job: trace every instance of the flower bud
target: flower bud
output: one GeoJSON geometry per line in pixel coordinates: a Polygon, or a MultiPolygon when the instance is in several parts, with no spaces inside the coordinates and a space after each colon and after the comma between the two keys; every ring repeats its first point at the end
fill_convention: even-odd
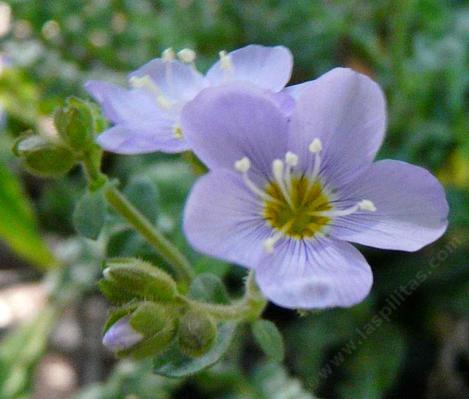
{"type": "Polygon", "coordinates": [[[75,97],[71,97],[67,99],[65,107],[57,109],[54,116],[54,122],[61,138],[74,150],[80,151],[93,144],[94,124],[92,112],[86,102],[75,97]]]}
{"type": "Polygon", "coordinates": [[[22,160],[26,168],[33,174],[45,177],[57,177],[65,174],[74,166],[76,161],[74,156],[71,151],[58,143],[54,143],[39,135],[31,135],[26,137],[22,137],[18,139],[13,148],[13,152],[22,160]]]}
{"type": "Polygon", "coordinates": [[[143,339],[143,335],[137,331],[133,329],[129,322],[131,317],[125,316],[120,319],[108,329],[103,338],[103,345],[111,351],[116,352],[122,351],[130,348],[135,345],[143,339]]]}
{"type": "Polygon", "coordinates": [[[116,313],[111,315],[103,339],[103,344],[109,349],[114,352],[119,356],[129,356],[135,358],[141,358],[158,354],[169,346],[176,335],[177,325],[176,321],[169,310],[161,306],[151,302],[143,302],[135,306],[125,307],[117,310],[116,313]],[[119,314],[124,316],[119,318],[119,314]]]}
{"type": "Polygon", "coordinates": [[[135,298],[167,303],[172,302],[175,298],[177,294],[177,290],[176,283],[170,275],[162,270],[148,263],[138,259],[128,258],[109,260],[103,273],[105,279],[101,285],[103,293],[111,301],[115,303],[123,303],[135,298]]]}
{"type": "Polygon", "coordinates": [[[180,319],[178,334],[178,344],[181,351],[188,356],[193,357],[198,357],[208,352],[214,344],[217,333],[217,329],[216,322],[208,315],[199,311],[189,311],[180,319]]]}

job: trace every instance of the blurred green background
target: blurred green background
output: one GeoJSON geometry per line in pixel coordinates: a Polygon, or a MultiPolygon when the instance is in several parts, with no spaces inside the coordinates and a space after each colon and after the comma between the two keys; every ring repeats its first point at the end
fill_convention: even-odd
{"type": "MultiPolygon", "coordinates": [[[[75,0],[0,0],[0,242],[0,399],[21,398],[154,398],[305,399],[313,397],[351,399],[406,398],[456,399],[469,398],[469,98],[469,3],[462,0],[225,1],[75,0]],[[95,244],[75,237],[71,221],[74,204],[85,189],[79,170],[60,180],[37,179],[24,172],[10,152],[13,139],[29,128],[46,135],[51,133],[51,113],[70,95],[87,96],[81,86],[89,78],[125,83],[126,74],[159,54],[165,47],[196,49],[198,65],[203,71],[214,61],[219,50],[231,50],[250,43],[286,45],[296,59],[292,83],[312,79],[336,66],[345,65],[372,76],[385,90],[388,102],[389,133],[378,157],[404,160],[429,168],[445,185],[450,205],[450,227],[442,240],[414,254],[363,249],[376,275],[372,295],[358,307],[301,315],[269,305],[265,316],[278,324],[284,335],[288,354],[284,365],[268,363],[242,331],[227,359],[212,369],[182,382],[151,375],[151,364],[116,363],[100,346],[100,330],[107,306],[95,289],[100,259],[106,256],[137,254],[158,261],[142,241],[115,217],[110,217],[104,239],[95,244]],[[372,324],[373,317],[382,314],[394,292],[404,287],[410,292],[390,314],[390,320],[372,324]],[[42,273],[53,267],[57,258],[67,268],[48,272],[44,283],[42,273]],[[426,271],[424,282],[415,283],[418,272],[426,271]],[[30,323],[18,330],[13,329],[25,319],[30,323]]],[[[236,295],[244,270],[198,255],[188,247],[180,230],[181,208],[196,174],[182,156],[117,156],[108,154],[104,164],[107,174],[120,178],[131,199],[185,250],[200,272],[209,271],[224,277],[236,295]],[[143,195],[139,189],[142,180],[151,181],[154,191],[143,195]]]]}

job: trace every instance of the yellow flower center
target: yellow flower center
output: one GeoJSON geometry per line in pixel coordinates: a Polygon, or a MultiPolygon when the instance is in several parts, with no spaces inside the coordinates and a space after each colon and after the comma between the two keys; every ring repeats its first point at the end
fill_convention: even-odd
{"type": "Polygon", "coordinates": [[[332,206],[330,200],[319,181],[312,183],[306,176],[300,177],[291,177],[289,191],[292,204],[288,204],[278,183],[273,181],[267,185],[265,192],[273,199],[268,199],[264,202],[263,217],[270,226],[288,236],[297,239],[312,238],[324,230],[331,220],[330,217],[314,215],[314,212],[331,210],[332,206]]]}

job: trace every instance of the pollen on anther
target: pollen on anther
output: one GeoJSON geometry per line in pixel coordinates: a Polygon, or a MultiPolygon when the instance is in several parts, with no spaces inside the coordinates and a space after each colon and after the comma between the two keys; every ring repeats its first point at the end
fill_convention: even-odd
{"type": "Polygon", "coordinates": [[[375,212],[377,209],[373,202],[365,199],[365,200],[360,201],[358,205],[360,210],[364,210],[372,212],[375,212]]]}
{"type": "Polygon", "coordinates": [[[274,252],[274,246],[276,241],[271,237],[264,240],[263,245],[264,249],[266,253],[271,254],[274,252]]]}
{"type": "Polygon", "coordinates": [[[196,54],[194,50],[188,48],[184,48],[177,53],[178,58],[183,62],[186,63],[192,63],[194,62],[196,58],[196,54]]]}
{"type": "Polygon", "coordinates": [[[233,63],[231,59],[231,56],[224,50],[219,52],[220,62],[221,69],[226,70],[224,71],[229,71],[233,69],[233,63]]]}
{"type": "Polygon", "coordinates": [[[287,165],[293,167],[297,165],[298,163],[298,156],[292,152],[287,152],[285,156],[285,161],[287,165]]]}
{"type": "Polygon", "coordinates": [[[183,139],[183,135],[182,130],[179,124],[176,124],[172,127],[173,135],[176,139],[183,139]]]}
{"type": "Polygon", "coordinates": [[[279,159],[275,159],[272,164],[272,170],[273,174],[276,179],[282,179],[282,177],[284,169],[284,165],[283,161],[279,159]]]}
{"type": "Polygon", "coordinates": [[[245,173],[250,169],[251,165],[249,158],[245,157],[242,158],[234,163],[234,168],[238,171],[242,173],[245,173]]]}
{"type": "Polygon", "coordinates": [[[322,143],[320,139],[316,138],[310,143],[309,147],[309,151],[312,153],[317,153],[321,151],[322,149],[322,143]]]}
{"type": "Polygon", "coordinates": [[[166,49],[162,52],[162,56],[163,61],[168,62],[169,62],[174,60],[176,55],[173,49],[171,47],[166,49]]]}

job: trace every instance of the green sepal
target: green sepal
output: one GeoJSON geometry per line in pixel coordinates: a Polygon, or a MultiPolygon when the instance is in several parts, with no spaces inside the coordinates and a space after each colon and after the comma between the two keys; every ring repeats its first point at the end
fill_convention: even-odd
{"type": "Polygon", "coordinates": [[[107,261],[104,273],[105,279],[110,281],[117,287],[121,288],[137,298],[165,303],[169,303],[174,301],[178,293],[176,283],[170,275],[162,270],[148,263],[138,259],[126,258],[118,259],[107,261]]]}
{"type": "Polygon", "coordinates": [[[93,144],[94,126],[93,116],[89,106],[85,101],[75,97],[69,97],[66,102],[66,106],[57,109],[54,115],[54,122],[61,138],[72,148],[77,151],[81,152],[93,144]]]}
{"type": "Polygon", "coordinates": [[[74,155],[69,149],[59,143],[53,142],[39,135],[27,135],[19,138],[15,143],[13,149],[14,154],[22,160],[25,167],[30,173],[42,177],[59,177],[69,172],[76,162],[74,155]]]}
{"type": "Polygon", "coordinates": [[[135,359],[140,359],[151,356],[155,356],[166,350],[173,341],[177,332],[177,320],[172,314],[170,310],[153,303],[146,302],[139,305],[132,315],[129,322],[133,329],[141,333],[144,337],[142,341],[130,348],[119,352],[115,355],[119,357],[131,357],[135,359]]]}
{"type": "Polygon", "coordinates": [[[141,333],[145,336],[151,336],[163,329],[169,320],[173,318],[168,315],[168,310],[160,305],[150,302],[144,302],[138,306],[138,307],[133,313],[129,322],[132,327],[137,331],[141,333]]]}
{"type": "Polygon", "coordinates": [[[190,310],[180,319],[178,334],[178,345],[181,352],[190,357],[200,357],[209,351],[212,347],[215,341],[217,333],[217,325],[213,318],[203,312],[190,310]]]}
{"type": "Polygon", "coordinates": [[[130,303],[125,306],[120,307],[112,310],[109,314],[106,322],[104,325],[103,330],[103,334],[105,334],[112,326],[114,324],[123,317],[124,317],[132,313],[137,308],[139,304],[136,302],[132,303],[130,303]]]}
{"type": "Polygon", "coordinates": [[[105,279],[101,279],[98,283],[98,287],[103,295],[112,303],[116,305],[120,305],[125,304],[135,299],[136,296],[119,286],[113,282],[105,279]]]}

